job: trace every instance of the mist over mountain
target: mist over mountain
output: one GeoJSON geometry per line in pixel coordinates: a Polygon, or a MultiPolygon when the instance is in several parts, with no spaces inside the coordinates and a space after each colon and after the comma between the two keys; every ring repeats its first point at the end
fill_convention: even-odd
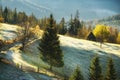
{"type": "Polygon", "coordinates": [[[100,19],[96,20],[92,20],[85,23],[88,25],[96,26],[94,25],[98,24],[102,24],[114,27],[118,28],[120,31],[120,14],[116,14],[118,15],[115,15],[107,17],[100,19]]]}
{"type": "Polygon", "coordinates": [[[106,18],[100,19],[99,22],[106,21],[111,21],[120,20],[120,14],[118,14],[116,15],[110,16],[106,18]]]}

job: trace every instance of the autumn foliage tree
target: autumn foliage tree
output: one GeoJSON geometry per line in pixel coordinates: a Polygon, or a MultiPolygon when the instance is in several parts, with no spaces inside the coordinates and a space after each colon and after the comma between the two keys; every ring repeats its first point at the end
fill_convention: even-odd
{"type": "Polygon", "coordinates": [[[78,36],[77,34],[78,38],[86,39],[87,36],[90,31],[91,30],[87,30],[89,29],[85,26],[81,27],[83,28],[79,28],[78,32],[78,36]]]}
{"type": "Polygon", "coordinates": [[[105,25],[99,24],[97,25],[96,25],[95,29],[93,31],[97,39],[101,41],[99,42],[107,41],[110,33],[109,32],[109,27],[105,25]]]}
{"type": "Polygon", "coordinates": [[[117,28],[113,27],[109,27],[109,31],[110,33],[108,38],[108,42],[113,43],[117,43],[117,39],[116,41],[119,31],[117,28]]]}
{"type": "Polygon", "coordinates": [[[99,24],[97,26],[96,24],[95,30],[94,28],[93,32],[95,35],[97,39],[97,41],[101,42],[100,43],[100,47],[102,47],[102,43],[105,41],[106,43],[108,41],[109,33],[110,35],[109,31],[109,27],[105,25],[99,24]]]}
{"type": "Polygon", "coordinates": [[[120,31],[117,37],[117,43],[120,44],[120,31]]]}

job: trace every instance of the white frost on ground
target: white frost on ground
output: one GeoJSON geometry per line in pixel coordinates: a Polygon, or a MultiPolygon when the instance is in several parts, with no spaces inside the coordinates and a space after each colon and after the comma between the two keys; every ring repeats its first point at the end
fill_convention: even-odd
{"type": "MultiPolygon", "coordinates": [[[[60,36],[61,45],[64,46],[71,47],[76,49],[80,49],[88,51],[92,50],[97,51],[104,51],[109,53],[114,54],[118,56],[120,56],[120,52],[119,54],[120,50],[120,45],[117,44],[105,43],[102,45],[102,48],[100,48],[100,43],[99,42],[95,42],[81,39],[77,39],[65,36],[58,35],[60,36]]],[[[103,55],[105,55],[99,52],[97,53],[103,55]]]]}
{"type": "Polygon", "coordinates": [[[15,25],[6,24],[2,23],[1,25],[0,23],[0,39],[4,40],[8,40],[15,39],[17,36],[17,34],[16,34],[19,29],[20,29],[22,28],[15,25]]]}
{"type": "MultiPolygon", "coordinates": [[[[100,43],[96,42],[94,42],[86,40],[78,39],[65,36],[59,35],[60,37],[61,47],[63,51],[64,55],[64,60],[65,66],[62,68],[54,68],[53,67],[54,71],[60,72],[62,74],[64,73],[66,75],[70,75],[78,64],[80,66],[82,71],[84,75],[85,76],[88,76],[89,72],[88,71],[90,63],[90,61],[96,53],[97,54],[100,56],[101,64],[104,72],[106,69],[106,65],[108,57],[110,56],[114,59],[115,63],[116,70],[118,74],[119,77],[120,75],[120,68],[119,70],[120,63],[119,65],[120,57],[120,45],[116,44],[104,43],[102,46],[102,48],[100,48],[100,43]]],[[[43,63],[39,58],[38,55],[40,53],[37,48],[38,46],[38,42],[33,42],[35,43],[31,43],[31,44],[27,49],[31,54],[28,58],[26,55],[26,59],[28,59],[35,63],[45,67],[46,65],[49,69],[49,66],[44,64],[43,63]],[[38,56],[33,56],[36,55],[38,56]],[[37,62],[39,61],[40,63],[37,62]]],[[[84,77],[86,78],[88,77],[86,77],[84,77]]]]}
{"type": "Polygon", "coordinates": [[[65,65],[64,69],[65,67],[64,71],[68,73],[66,74],[69,74],[70,76],[70,74],[77,65],[79,65],[84,75],[84,76],[88,76],[89,71],[88,73],[88,71],[90,63],[90,61],[96,53],[97,54],[100,56],[102,68],[103,68],[103,71],[105,71],[106,65],[105,63],[107,63],[107,59],[110,55],[115,61],[115,65],[117,70],[116,70],[119,76],[120,76],[120,68],[119,70],[120,63],[119,65],[120,57],[120,45],[116,44],[104,43],[102,46],[102,48],[100,48],[100,43],[96,42],[89,41],[81,39],[77,39],[65,36],[58,35],[60,36],[61,46],[61,47],[63,50],[64,55],[65,53],[64,57],[65,65]],[[71,71],[67,71],[67,69],[69,70],[71,71]]]}
{"type": "MultiPolygon", "coordinates": [[[[15,65],[19,64],[19,68],[22,64],[24,66],[28,66],[36,69],[36,66],[34,66],[26,62],[23,58],[23,56],[27,56],[23,54],[26,54],[19,50],[19,48],[20,48],[22,44],[20,43],[16,43],[15,45],[8,50],[7,51],[3,51],[1,52],[5,52],[3,53],[7,55],[5,56],[7,60],[14,62],[15,65]]],[[[1,25],[0,23],[0,39],[5,40],[12,40],[16,38],[17,37],[19,37],[16,35],[20,35],[18,33],[18,30],[22,29],[19,27],[20,26],[6,24],[2,23],[1,25]]],[[[19,77],[19,79],[17,80],[37,80],[33,78],[31,74],[28,73],[27,75],[27,73],[23,76],[19,77]]],[[[51,80],[53,79],[47,76],[43,75],[41,75],[39,73],[39,75],[41,79],[42,80],[51,80]]]]}
{"type": "MultiPolygon", "coordinates": [[[[115,62],[115,65],[118,76],[120,76],[120,68],[119,70],[120,64],[119,65],[120,59],[120,45],[116,44],[104,43],[102,46],[102,48],[100,48],[100,43],[96,42],[89,41],[80,39],[73,38],[65,36],[58,35],[60,36],[61,47],[63,51],[64,55],[64,61],[65,65],[64,67],[60,69],[61,68],[54,68],[54,71],[56,71],[66,75],[70,75],[73,71],[76,66],[79,65],[84,75],[86,80],[87,80],[88,73],[89,73],[88,71],[90,63],[90,61],[96,53],[97,54],[100,56],[101,64],[104,72],[106,69],[106,65],[107,59],[110,55],[114,60],[115,62]]],[[[45,66],[50,67],[47,65],[43,63],[45,62],[41,62],[43,61],[39,59],[39,53],[40,53],[38,49],[37,50],[38,44],[38,42],[34,42],[29,45],[27,49],[28,53],[30,53],[31,54],[26,54],[26,56],[20,53],[21,52],[17,49],[19,48],[14,47],[12,48],[7,52],[8,56],[12,58],[13,60],[14,61],[19,63],[28,65],[32,66],[34,66],[29,64],[26,62],[30,61],[36,65],[44,66],[45,68],[45,66]]],[[[10,30],[15,30],[14,26],[13,28],[10,28],[10,30]]],[[[11,35],[9,36],[13,36],[15,35],[11,35]]],[[[6,24],[3,25],[6,26],[6,24]]],[[[11,26],[10,24],[9,28],[11,26]]],[[[6,28],[8,28],[7,26],[6,28]]]]}

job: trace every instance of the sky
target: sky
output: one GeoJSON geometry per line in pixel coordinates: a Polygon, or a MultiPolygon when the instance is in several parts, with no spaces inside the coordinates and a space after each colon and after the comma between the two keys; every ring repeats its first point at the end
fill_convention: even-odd
{"type": "MultiPolygon", "coordinates": [[[[72,13],[73,17],[78,9],[79,11],[79,16],[81,20],[88,20],[99,19],[104,17],[111,16],[116,14],[120,14],[120,0],[16,0],[16,1],[22,2],[28,4],[37,8],[39,8],[39,7],[44,9],[54,14],[55,18],[59,20],[63,17],[68,20],[70,17],[72,13]]],[[[8,1],[14,2],[15,0],[5,0],[8,1]]]]}
{"type": "Polygon", "coordinates": [[[79,9],[79,15],[81,19],[86,20],[101,18],[108,16],[109,16],[120,13],[120,0],[36,0],[36,2],[37,2],[44,6],[46,5],[46,7],[51,9],[54,14],[59,17],[66,16],[64,17],[69,18],[71,14],[75,15],[77,9],[78,11],[79,9]]]}

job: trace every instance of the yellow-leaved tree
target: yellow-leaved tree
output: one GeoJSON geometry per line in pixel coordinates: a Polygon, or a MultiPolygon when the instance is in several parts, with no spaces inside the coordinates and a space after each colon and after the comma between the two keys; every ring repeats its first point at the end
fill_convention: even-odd
{"type": "Polygon", "coordinates": [[[101,24],[97,24],[94,30],[93,31],[93,32],[96,37],[97,41],[99,41],[101,43],[100,46],[101,47],[102,47],[102,43],[108,41],[109,35],[110,35],[109,26],[108,26],[101,24]]]}
{"type": "Polygon", "coordinates": [[[117,43],[120,44],[120,31],[117,38],[117,43]]]}
{"type": "Polygon", "coordinates": [[[93,31],[93,32],[96,37],[98,41],[102,42],[107,41],[110,34],[109,28],[110,27],[102,24],[97,24],[94,30],[93,31]]]}

